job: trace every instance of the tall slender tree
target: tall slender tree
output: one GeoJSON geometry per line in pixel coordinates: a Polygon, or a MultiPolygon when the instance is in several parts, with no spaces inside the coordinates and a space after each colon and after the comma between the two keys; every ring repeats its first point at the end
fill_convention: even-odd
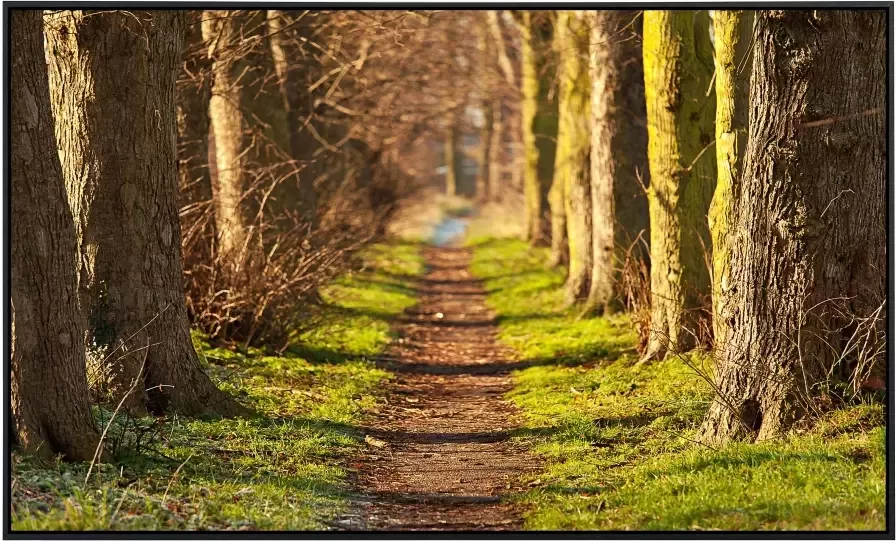
{"type": "Polygon", "coordinates": [[[714,138],[715,98],[710,83],[713,71],[708,15],[706,11],[673,10],[669,11],[645,11],[643,49],[648,136],[648,153],[651,185],[648,191],[650,219],[651,291],[650,335],[644,360],[663,358],[669,347],[684,351],[695,345],[697,336],[709,323],[704,305],[709,302],[710,280],[707,265],[711,244],[708,227],[707,212],[716,181],[716,164],[711,148],[714,138]]]}
{"type": "Polygon", "coordinates": [[[452,111],[447,115],[446,122],[447,123],[444,144],[444,159],[446,170],[446,191],[447,195],[452,196],[459,195],[458,160],[457,150],[458,138],[458,115],[456,111],[452,111]]]}
{"type": "Polygon", "coordinates": [[[725,307],[726,290],[730,289],[730,229],[734,211],[736,184],[742,171],[747,139],[749,111],[749,78],[751,70],[751,54],[753,22],[753,11],[717,10],[713,12],[716,107],[716,153],[718,177],[708,216],[713,245],[712,271],[713,329],[715,349],[720,350],[724,348],[726,326],[723,320],[730,316],[731,307],[725,307]]]}
{"type": "MultiPolygon", "coordinates": [[[[494,150],[492,146],[493,140],[495,114],[493,104],[493,99],[486,90],[480,101],[480,107],[482,111],[482,126],[480,130],[478,168],[476,183],[476,195],[479,199],[486,200],[490,198],[493,179],[491,175],[493,170],[492,165],[494,150]]],[[[488,74],[494,48],[490,36],[487,20],[479,21],[478,36],[478,46],[480,73],[488,74]]]]}
{"type": "MultiPolygon", "coordinates": [[[[313,116],[312,105],[309,101],[309,92],[303,88],[297,70],[309,68],[303,64],[299,69],[291,64],[291,59],[298,55],[290,54],[290,43],[302,39],[301,33],[307,33],[309,25],[303,22],[301,17],[295,17],[293,13],[279,10],[267,10],[266,17],[269,43],[285,112],[290,154],[293,160],[313,161],[310,153],[321,146],[308,134],[309,130],[303,127],[304,121],[314,122],[307,117],[313,116]]],[[[316,173],[319,168],[312,166],[305,169],[295,166],[299,194],[298,203],[300,216],[311,232],[317,228],[317,195],[314,183],[316,173]]],[[[304,61],[313,64],[313,59],[304,61]]]]}
{"type": "MultiPolygon", "coordinates": [[[[734,220],[732,224],[730,286],[722,290],[725,305],[733,308],[723,319],[727,343],[716,365],[717,395],[703,424],[703,438],[720,443],[732,439],[761,440],[778,436],[806,411],[817,385],[838,362],[850,362],[840,357],[857,329],[856,322],[877,312],[886,298],[886,78],[887,22],[884,10],[762,10],[755,14],[753,66],[750,88],[750,126],[743,174],[734,186],[734,220]]],[[[884,320],[867,327],[863,340],[884,333],[884,320]]]]}
{"type": "Polygon", "coordinates": [[[618,271],[629,248],[637,256],[641,255],[639,235],[648,234],[649,224],[646,195],[643,189],[648,183],[643,62],[640,37],[641,17],[638,11],[597,10],[589,12],[591,95],[591,193],[593,213],[593,267],[586,311],[598,313],[616,310],[618,271]]]}
{"type": "Polygon", "coordinates": [[[112,392],[136,413],[142,411],[146,403],[151,411],[176,411],[186,414],[210,413],[235,414],[244,410],[216,387],[202,371],[192,343],[185,305],[177,199],[178,173],[176,157],[175,80],[179,69],[185,19],[181,11],[60,11],[44,20],[49,50],[51,94],[62,169],[79,232],[82,292],[94,341],[107,347],[119,374],[112,392]]]}
{"type": "Polygon", "coordinates": [[[589,133],[590,113],[590,82],[588,70],[588,41],[589,37],[583,11],[561,11],[558,16],[555,34],[555,46],[560,62],[559,120],[554,180],[555,190],[552,202],[552,216],[561,214],[560,207],[564,207],[562,213],[565,217],[569,257],[569,270],[566,285],[568,303],[584,300],[588,295],[592,263],[592,211],[590,188],[590,137],[589,133]]]}
{"type": "Polygon", "coordinates": [[[508,125],[505,123],[504,102],[499,98],[492,101],[490,105],[492,116],[492,124],[490,148],[490,158],[489,162],[490,170],[490,179],[488,195],[489,199],[495,201],[499,201],[503,196],[504,183],[502,182],[503,178],[503,161],[506,157],[505,150],[505,131],[508,125]]]}
{"type": "Polygon", "coordinates": [[[246,241],[245,227],[240,206],[243,193],[242,184],[242,115],[240,109],[240,91],[234,69],[234,42],[236,38],[235,13],[227,10],[208,10],[203,14],[202,27],[202,36],[208,47],[208,55],[212,62],[213,80],[209,105],[210,128],[213,140],[211,160],[215,162],[212,178],[212,183],[218,255],[227,270],[235,270],[244,256],[246,241]]]}
{"type": "MultiPolygon", "coordinates": [[[[206,54],[192,54],[187,57],[178,82],[176,101],[177,107],[178,160],[180,179],[181,208],[189,204],[203,202],[211,200],[211,179],[209,169],[209,125],[208,106],[211,88],[206,78],[211,64],[206,54]]],[[[188,22],[184,35],[184,52],[192,51],[202,47],[202,38],[201,27],[202,11],[187,11],[188,22]]]]}
{"type": "Polygon", "coordinates": [[[10,186],[16,211],[11,223],[11,365],[10,396],[16,438],[25,451],[50,457],[59,452],[70,460],[91,460],[98,448],[99,438],[90,410],[85,369],[84,320],[79,308],[76,237],[55,140],[45,59],[42,12],[38,10],[14,10],[10,13],[12,87],[10,106],[10,186]]]}

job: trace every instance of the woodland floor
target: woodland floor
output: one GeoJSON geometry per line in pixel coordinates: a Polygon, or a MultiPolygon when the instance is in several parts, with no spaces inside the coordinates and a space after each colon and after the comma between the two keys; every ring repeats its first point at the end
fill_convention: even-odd
{"type": "Polygon", "coordinates": [[[362,519],[352,524],[351,528],[396,530],[411,529],[492,530],[521,529],[523,520],[518,508],[505,497],[521,491],[520,479],[536,465],[519,441],[510,441],[519,418],[517,408],[503,397],[512,387],[508,349],[495,343],[497,330],[493,312],[484,305],[485,293],[480,282],[472,277],[469,268],[471,253],[467,249],[427,247],[423,252],[428,273],[416,281],[419,303],[406,311],[393,327],[398,338],[381,359],[384,368],[397,374],[386,394],[388,402],[366,430],[370,451],[360,460],[358,478],[363,496],[360,502],[362,519]]]}
{"type": "MultiPolygon", "coordinates": [[[[704,378],[712,369],[711,356],[699,351],[638,367],[634,327],[628,314],[586,319],[563,301],[564,270],[549,267],[547,251],[505,236],[493,214],[470,216],[463,247],[437,247],[396,239],[369,247],[358,255],[359,265],[321,290],[325,303],[284,352],[215,343],[196,332],[194,342],[214,382],[256,412],[243,419],[115,418],[103,404],[94,408],[98,425],[106,427],[117,460],[89,469],[89,465],[42,461],[14,452],[11,457],[11,526],[14,531],[75,530],[837,530],[883,530],[886,516],[886,438],[883,396],[865,396],[827,412],[778,441],[710,448],[695,442],[712,393],[704,378]]],[[[451,226],[409,236],[439,242],[440,233],[458,233],[458,209],[446,204],[434,222],[451,226]]]]}

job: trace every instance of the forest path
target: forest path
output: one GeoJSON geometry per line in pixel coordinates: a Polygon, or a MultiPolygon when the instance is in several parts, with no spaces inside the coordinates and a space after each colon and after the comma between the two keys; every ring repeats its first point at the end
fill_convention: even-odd
{"type": "Polygon", "coordinates": [[[423,252],[429,272],[416,284],[419,302],[394,324],[399,337],[384,356],[383,366],[397,374],[387,395],[389,401],[365,430],[368,452],[359,460],[357,481],[361,494],[356,518],[347,520],[350,529],[395,530],[520,530],[522,519],[519,508],[506,501],[506,497],[521,490],[520,477],[536,467],[535,461],[520,444],[510,441],[515,425],[515,407],[502,397],[511,388],[509,352],[497,344],[494,314],[484,305],[485,291],[469,271],[470,250],[446,247],[426,247],[423,252]]]}

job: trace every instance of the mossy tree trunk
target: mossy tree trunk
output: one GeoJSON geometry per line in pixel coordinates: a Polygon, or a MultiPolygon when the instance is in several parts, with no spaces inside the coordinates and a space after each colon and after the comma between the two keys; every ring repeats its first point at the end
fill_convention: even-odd
{"type": "Polygon", "coordinates": [[[730,287],[730,226],[734,212],[736,184],[742,171],[747,138],[749,111],[749,80],[751,69],[751,45],[753,25],[753,11],[717,10],[713,14],[716,106],[716,153],[718,177],[708,216],[713,245],[712,268],[713,330],[714,350],[724,350],[725,319],[730,316],[734,307],[726,307],[724,301],[730,287]]]}
{"type": "Polygon", "coordinates": [[[586,311],[597,314],[614,311],[618,306],[618,274],[628,250],[636,257],[643,257],[639,235],[648,235],[649,228],[647,201],[643,186],[649,185],[643,63],[640,35],[640,14],[636,11],[589,11],[591,93],[591,192],[593,212],[593,267],[586,311]]]}
{"type": "Polygon", "coordinates": [[[175,83],[181,59],[185,18],[183,12],[158,10],[133,12],[105,11],[96,12],[62,11],[47,17],[45,25],[49,50],[51,92],[59,152],[75,220],[79,227],[83,293],[95,341],[110,348],[119,376],[113,380],[113,394],[135,412],[143,412],[145,403],[152,412],[208,413],[235,414],[244,410],[218,389],[202,371],[192,343],[185,305],[180,225],[178,215],[178,173],[176,155],[175,83]]]}
{"type": "Polygon", "coordinates": [[[590,283],[592,260],[592,211],[590,187],[590,84],[588,60],[588,33],[583,11],[560,11],[555,31],[555,46],[560,62],[559,120],[554,180],[555,186],[563,186],[562,200],[557,188],[552,204],[552,217],[562,206],[566,224],[569,265],[566,285],[567,301],[572,304],[587,298],[590,283]]]}
{"type": "Polygon", "coordinates": [[[45,58],[42,12],[38,10],[16,10],[10,12],[12,90],[10,97],[10,191],[16,210],[10,225],[10,278],[11,328],[10,399],[15,438],[25,451],[50,458],[58,452],[71,460],[92,460],[100,439],[90,410],[85,367],[84,320],[79,308],[78,281],[76,264],[78,247],[55,139],[45,58]]]}
{"type": "Polygon", "coordinates": [[[716,182],[716,164],[711,147],[714,137],[715,98],[710,83],[713,71],[708,15],[706,11],[675,10],[671,11],[645,11],[643,51],[648,132],[648,153],[651,185],[648,191],[650,217],[651,301],[650,335],[644,360],[663,358],[668,350],[685,351],[697,345],[697,337],[706,332],[708,325],[710,282],[708,266],[711,244],[708,227],[707,212],[716,182]]]}
{"type": "MultiPolygon", "coordinates": [[[[521,35],[521,117],[523,152],[524,156],[523,187],[524,192],[526,237],[533,246],[547,246],[552,238],[552,228],[548,219],[548,192],[552,182],[556,129],[556,103],[547,98],[550,87],[551,73],[545,70],[549,65],[550,25],[548,21],[534,21],[532,12],[525,10],[516,13],[515,20],[521,35]]],[[[565,224],[560,215],[558,223],[565,232],[565,224]]],[[[562,255],[565,251],[557,250],[562,255]]]]}
{"type": "MultiPolygon", "coordinates": [[[[840,354],[857,329],[858,318],[866,318],[879,310],[886,298],[886,200],[887,14],[882,10],[756,11],[750,101],[751,117],[743,174],[734,186],[734,220],[731,226],[731,287],[723,290],[731,314],[723,320],[727,343],[718,360],[715,374],[718,393],[702,426],[705,441],[764,440],[779,436],[812,405],[817,384],[839,363],[855,362],[854,355],[841,360],[840,354]]],[[[885,332],[885,317],[866,327],[862,339],[880,340],[885,332]]]]}

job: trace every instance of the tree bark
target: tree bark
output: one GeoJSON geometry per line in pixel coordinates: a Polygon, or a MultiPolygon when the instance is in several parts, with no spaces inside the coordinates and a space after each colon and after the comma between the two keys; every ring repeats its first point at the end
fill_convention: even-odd
{"type": "Polygon", "coordinates": [[[517,85],[515,72],[511,61],[508,55],[498,11],[488,10],[486,16],[491,36],[495,44],[495,48],[499,66],[506,82],[510,87],[516,89],[517,85]]]}
{"type": "Polygon", "coordinates": [[[618,275],[628,251],[635,257],[643,257],[641,245],[636,239],[649,231],[647,200],[642,186],[648,185],[646,116],[641,41],[638,37],[640,16],[637,11],[619,11],[602,10],[590,12],[589,26],[591,30],[590,56],[591,90],[591,193],[593,212],[593,268],[586,312],[600,314],[618,309],[618,275]]]}
{"type": "Polygon", "coordinates": [[[444,158],[446,169],[446,195],[453,196],[459,195],[458,187],[458,167],[457,144],[458,135],[457,122],[457,113],[453,112],[449,114],[447,121],[448,125],[444,145],[444,158]]]}
{"type": "Polygon", "coordinates": [[[240,109],[240,90],[233,72],[233,50],[236,32],[232,11],[224,10],[208,10],[203,14],[202,31],[203,39],[208,43],[208,55],[212,60],[213,81],[209,106],[210,127],[213,133],[215,170],[217,174],[212,177],[212,182],[218,250],[218,255],[225,267],[231,271],[238,269],[245,254],[246,240],[245,228],[240,208],[242,196],[242,117],[240,109]]]}
{"type": "MultiPolygon", "coordinates": [[[[293,24],[288,13],[278,10],[267,10],[268,39],[286,113],[291,159],[299,161],[306,158],[311,159],[309,150],[317,148],[319,144],[314,143],[303,126],[301,116],[313,115],[308,98],[308,93],[297,79],[294,68],[290,70],[290,61],[284,36],[293,24]]],[[[306,171],[299,167],[295,167],[300,195],[299,202],[300,218],[311,233],[317,228],[317,197],[314,182],[316,167],[308,167],[306,171]]]]}
{"type": "Polygon", "coordinates": [[[724,322],[734,307],[726,307],[724,302],[730,286],[730,228],[734,211],[733,195],[742,169],[747,140],[748,123],[750,63],[753,25],[753,11],[717,10],[713,13],[716,105],[716,154],[718,177],[708,216],[713,245],[712,272],[713,326],[713,348],[718,351],[724,350],[726,326],[724,322]]]}
{"type": "Polygon", "coordinates": [[[493,150],[492,143],[494,128],[494,110],[490,100],[483,100],[482,108],[484,113],[483,124],[480,136],[478,175],[476,185],[476,192],[477,198],[484,201],[489,199],[491,192],[494,180],[491,175],[492,171],[492,158],[493,150]]]}
{"type": "MultiPolygon", "coordinates": [[[[480,132],[478,166],[475,187],[475,196],[482,201],[487,201],[490,195],[492,179],[491,177],[492,169],[491,165],[493,149],[492,144],[492,139],[494,127],[494,111],[491,96],[482,96],[480,103],[483,114],[483,124],[480,132]]],[[[493,51],[486,20],[479,25],[478,48],[479,57],[478,61],[482,73],[488,73],[489,65],[493,51]]]]}
{"type": "MultiPolygon", "coordinates": [[[[866,317],[878,310],[886,298],[886,25],[886,11],[880,10],[757,11],[754,29],[754,55],[750,94],[751,115],[743,177],[735,184],[734,235],[730,237],[731,287],[723,291],[731,314],[725,319],[727,343],[718,360],[715,377],[718,393],[703,424],[703,438],[708,441],[762,440],[779,436],[808,408],[817,385],[839,361],[842,348],[856,330],[854,317],[866,317]]],[[[883,318],[870,331],[880,337],[886,331],[883,318]]]]}
{"type": "Polygon", "coordinates": [[[650,333],[645,360],[663,358],[668,350],[685,351],[693,347],[709,322],[707,318],[710,288],[707,253],[711,248],[707,219],[708,207],[716,181],[716,169],[710,146],[714,138],[713,128],[715,101],[710,83],[713,71],[708,29],[709,19],[706,11],[645,11],[643,52],[649,141],[648,152],[651,185],[648,192],[650,214],[651,288],[651,310],[650,333]]]}
{"type": "Polygon", "coordinates": [[[506,127],[504,122],[503,101],[498,99],[493,102],[492,109],[492,125],[490,149],[490,180],[488,197],[493,201],[498,201],[502,199],[503,195],[503,173],[506,160],[505,141],[504,137],[506,127]]]}
{"type": "Polygon", "coordinates": [[[574,11],[561,11],[558,16],[555,34],[555,47],[560,60],[559,120],[554,180],[555,185],[563,185],[564,191],[562,202],[557,196],[552,203],[552,215],[563,204],[567,231],[569,262],[566,290],[567,302],[571,304],[587,298],[590,283],[592,260],[592,215],[590,185],[590,137],[589,133],[590,111],[590,84],[587,61],[588,33],[584,21],[584,12],[574,11]]]}
{"type": "MultiPolygon", "coordinates": [[[[515,20],[521,33],[521,119],[524,162],[523,184],[524,188],[526,237],[533,246],[548,246],[553,238],[565,238],[552,236],[552,228],[548,220],[548,189],[551,185],[554,160],[554,143],[552,139],[556,134],[556,125],[545,121],[545,117],[552,114],[551,108],[546,97],[549,85],[542,83],[542,70],[546,62],[546,53],[544,45],[545,34],[538,24],[533,23],[531,11],[525,10],[518,13],[515,20]],[[545,131],[550,137],[540,137],[545,131]]],[[[555,256],[563,254],[559,247],[551,250],[555,256]]],[[[561,213],[559,224],[561,230],[566,231],[561,213]]]]}
{"type": "Polygon", "coordinates": [[[66,192],[55,140],[45,59],[42,12],[38,10],[15,10],[10,12],[11,66],[10,136],[11,148],[10,175],[11,193],[16,212],[11,222],[11,365],[10,396],[16,438],[25,451],[48,457],[60,452],[69,460],[92,460],[100,441],[88,402],[84,341],[84,321],[79,308],[76,262],[77,246],[72,215],[66,199],[66,192]]]}
{"type": "MultiPolygon", "coordinates": [[[[197,51],[186,58],[184,68],[180,73],[181,79],[178,83],[176,100],[177,108],[178,164],[180,180],[181,207],[193,203],[212,200],[209,166],[209,123],[208,108],[211,92],[211,88],[205,77],[212,66],[204,51],[199,55],[197,51]]],[[[190,12],[191,19],[184,34],[184,52],[193,51],[202,46],[201,25],[201,11],[190,12]]]]}
{"type": "Polygon", "coordinates": [[[201,369],[192,344],[185,305],[177,198],[178,174],[176,156],[175,82],[183,43],[184,15],[174,11],[96,12],[60,11],[46,21],[50,58],[54,114],[61,120],[56,126],[60,157],[71,203],[81,234],[82,277],[95,339],[112,350],[126,375],[114,390],[119,400],[130,388],[122,387],[135,379],[138,392],[129,394],[124,404],[142,411],[144,389],[148,391],[148,406],[152,412],[174,411],[186,414],[209,412],[234,415],[243,409],[217,389],[201,369]]]}

